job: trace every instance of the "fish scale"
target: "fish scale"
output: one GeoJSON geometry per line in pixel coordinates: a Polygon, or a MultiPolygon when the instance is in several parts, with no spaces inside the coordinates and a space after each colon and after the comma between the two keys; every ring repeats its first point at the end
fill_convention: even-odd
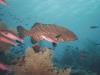
{"type": "Polygon", "coordinates": [[[48,24],[47,30],[48,30],[47,34],[49,34],[50,31],[51,33],[51,29],[50,29],[48,24]]]}
{"type": "MultiPolygon", "coordinates": [[[[37,40],[39,40],[39,36],[40,38],[39,33],[34,33],[36,34],[33,36],[35,36],[37,40]]],[[[35,32],[39,31],[37,32],[41,32],[40,31],[39,27],[35,27],[37,31],[35,32]]]]}
{"type": "Polygon", "coordinates": [[[54,26],[56,32],[54,33],[59,34],[61,33],[58,31],[57,30],[57,26],[54,26]]]}
{"type": "Polygon", "coordinates": [[[50,30],[50,31],[48,31],[48,35],[52,36],[51,35],[55,35],[55,29],[54,28],[48,25],[47,29],[48,28],[48,30],[50,30]],[[53,29],[51,30],[51,29],[53,29]],[[53,31],[53,32],[52,31],[53,31]]]}

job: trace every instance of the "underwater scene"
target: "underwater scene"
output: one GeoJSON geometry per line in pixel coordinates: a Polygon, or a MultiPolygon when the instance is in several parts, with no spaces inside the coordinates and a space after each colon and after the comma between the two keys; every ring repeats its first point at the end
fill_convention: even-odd
{"type": "Polygon", "coordinates": [[[100,0],[0,0],[0,75],[100,75],[100,0]]]}

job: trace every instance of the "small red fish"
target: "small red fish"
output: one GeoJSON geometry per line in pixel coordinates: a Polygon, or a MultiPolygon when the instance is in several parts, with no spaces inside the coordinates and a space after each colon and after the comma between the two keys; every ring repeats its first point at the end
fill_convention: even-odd
{"type": "Polygon", "coordinates": [[[0,0],[0,4],[5,5],[6,5],[8,4],[4,1],[6,0],[0,0]]]}
{"type": "Polygon", "coordinates": [[[6,31],[0,31],[0,34],[3,36],[0,36],[0,41],[13,45],[16,46],[18,45],[13,41],[18,41],[22,43],[23,43],[23,39],[20,38],[13,34],[8,31],[4,30],[6,31]]]}
{"type": "Polygon", "coordinates": [[[17,46],[17,44],[10,40],[4,37],[0,37],[0,41],[7,43],[12,45],[17,46]]]}
{"type": "Polygon", "coordinates": [[[1,34],[6,37],[13,40],[17,40],[23,43],[23,39],[20,38],[9,32],[5,31],[0,31],[0,35],[1,34]]]}
{"type": "Polygon", "coordinates": [[[2,63],[0,63],[0,72],[1,70],[4,71],[8,71],[9,70],[8,66],[2,63]]]}

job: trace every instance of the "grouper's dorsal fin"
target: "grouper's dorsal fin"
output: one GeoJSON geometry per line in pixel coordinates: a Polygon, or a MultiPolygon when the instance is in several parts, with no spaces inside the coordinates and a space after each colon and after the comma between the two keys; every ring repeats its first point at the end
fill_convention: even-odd
{"type": "Polygon", "coordinates": [[[33,28],[37,26],[42,25],[42,23],[37,23],[39,22],[35,23],[32,27],[33,28]]]}

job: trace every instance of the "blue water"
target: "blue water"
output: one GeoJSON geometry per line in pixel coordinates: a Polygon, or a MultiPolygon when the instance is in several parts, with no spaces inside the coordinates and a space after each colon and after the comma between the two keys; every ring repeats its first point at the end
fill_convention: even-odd
{"type": "MultiPolygon", "coordinates": [[[[7,6],[0,5],[0,19],[4,21],[11,29],[16,29],[16,26],[19,25],[23,25],[26,29],[30,29],[33,25],[33,24],[37,22],[44,23],[44,24],[47,23],[60,25],[69,29],[75,33],[77,35],[78,39],[78,40],[70,42],[64,43],[60,43],[56,48],[54,54],[58,61],[61,61],[62,59],[67,46],[77,47],[81,50],[88,50],[91,54],[91,50],[94,49],[98,52],[100,48],[100,45],[96,46],[95,45],[96,43],[100,44],[100,33],[99,35],[100,29],[100,0],[58,0],[42,0],[44,1],[38,0],[6,0],[6,3],[9,5],[7,6]],[[98,28],[93,29],[89,28],[92,26],[98,26],[98,28]],[[96,48],[96,49],[94,48],[95,46],[96,48]]],[[[51,47],[51,44],[49,43],[42,43],[43,48],[45,46],[51,47]]],[[[72,52],[73,52],[73,50],[69,50],[72,52]]],[[[30,47],[30,42],[29,45],[30,47]]],[[[76,51],[77,53],[77,50],[76,51]]],[[[66,56],[67,58],[67,55],[66,56]]]]}

